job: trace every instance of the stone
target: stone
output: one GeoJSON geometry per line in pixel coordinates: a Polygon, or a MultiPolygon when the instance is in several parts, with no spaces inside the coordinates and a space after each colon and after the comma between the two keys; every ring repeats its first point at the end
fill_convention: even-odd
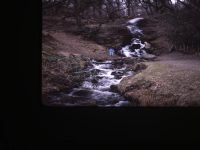
{"type": "Polygon", "coordinates": [[[79,96],[86,96],[90,94],[92,92],[88,90],[79,90],[75,92],[74,91],[74,95],[79,96]]]}
{"type": "Polygon", "coordinates": [[[129,47],[131,50],[140,49],[141,45],[140,47],[140,44],[133,44],[129,47]]]}
{"type": "Polygon", "coordinates": [[[150,49],[151,48],[151,44],[147,42],[144,42],[145,45],[145,49],[150,49]]]}
{"type": "Polygon", "coordinates": [[[110,88],[111,91],[117,93],[118,93],[118,86],[116,85],[111,85],[110,88]]]}
{"type": "Polygon", "coordinates": [[[138,58],[134,57],[130,58],[132,57],[127,57],[125,58],[124,59],[124,63],[127,64],[134,64],[138,62],[139,61],[138,58]]]}
{"type": "Polygon", "coordinates": [[[155,55],[151,54],[145,54],[141,55],[141,58],[149,60],[153,60],[157,57],[155,55]]]}
{"type": "Polygon", "coordinates": [[[89,73],[92,75],[99,75],[97,74],[101,71],[98,69],[94,69],[89,73]]]}
{"type": "Polygon", "coordinates": [[[114,75],[115,79],[121,79],[124,73],[125,72],[119,71],[114,71],[116,72],[112,72],[111,75],[114,75]]]}
{"type": "Polygon", "coordinates": [[[98,83],[98,79],[96,78],[92,79],[91,81],[93,84],[97,84],[98,83]]]}

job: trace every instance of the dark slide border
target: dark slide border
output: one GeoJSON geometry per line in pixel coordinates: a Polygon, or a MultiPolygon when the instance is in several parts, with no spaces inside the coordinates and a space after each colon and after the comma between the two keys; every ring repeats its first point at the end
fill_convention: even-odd
{"type": "Polygon", "coordinates": [[[166,144],[172,143],[171,142],[182,145],[187,144],[191,142],[195,143],[199,141],[200,130],[199,115],[199,108],[115,108],[102,108],[78,107],[74,108],[62,107],[46,107],[41,104],[41,31],[42,27],[41,22],[41,1],[20,1],[21,3],[18,9],[17,13],[20,13],[20,18],[18,31],[18,45],[19,47],[17,60],[18,68],[17,67],[18,73],[17,82],[15,89],[18,101],[13,93],[15,104],[20,104],[20,108],[16,105],[11,105],[4,118],[3,137],[2,146],[8,147],[11,149],[28,149],[49,148],[56,149],[67,148],[70,146],[77,147],[75,146],[91,145],[95,144],[100,145],[106,144],[118,146],[119,145],[135,147],[138,142],[140,148],[144,146],[147,147],[151,144],[158,145],[159,141],[166,144]],[[148,145],[144,143],[148,141],[148,145]]]}

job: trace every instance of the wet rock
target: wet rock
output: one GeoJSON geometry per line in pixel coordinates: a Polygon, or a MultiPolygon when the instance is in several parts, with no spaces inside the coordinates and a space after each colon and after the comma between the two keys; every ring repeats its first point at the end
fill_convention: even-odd
{"type": "Polygon", "coordinates": [[[140,57],[147,60],[153,60],[157,57],[155,55],[151,54],[144,54],[140,57]]]}
{"type": "Polygon", "coordinates": [[[113,76],[117,79],[121,79],[124,73],[123,71],[114,71],[116,72],[112,72],[111,75],[115,75],[113,76]]]}
{"type": "Polygon", "coordinates": [[[80,102],[80,105],[83,106],[97,106],[97,102],[94,100],[86,100],[88,101],[84,101],[80,102]]]}
{"type": "Polygon", "coordinates": [[[114,60],[112,64],[113,64],[116,68],[117,66],[122,67],[123,64],[124,66],[124,62],[121,58],[121,60],[114,60]]]}
{"type": "Polygon", "coordinates": [[[117,75],[116,74],[115,79],[121,79],[123,77],[121,75],[117,75]]]}
{"type": "Polygon", "coordinates": [[[133,44],[129,47],[131,50],[140,49],[141,45],[140,47],[140,44],[133,44]]]}
{"type": "Polygon", "coordinates": [[[86,90],[79,90],[75,92],[74,91],[74,95],[79,96],[87,96],[92,93],[90,92],[92,91],[86,90]]]}
{"type": "Polygon", "coordinates": [[[145,49],[145,51],[149,54],[154,54],[155,50],[154,48],[149,48],[151,49],[145,49]]]}
{"type": "Polygon", "coordinates": [[[126,57],[128,58],[124,58],[124,60],[123,60],[125,64],[133,64],[143,61],[139,58],[133,57],[132,58],[130,57],[126,57]]]}
{"type": "Polygon", "coordinates": [[[123,65],[121,64],[120,65],[116,65],[115,64],[114,69],[119,69],[123,68],[123,65]]]}
{"type": "Polygon", "coordinates": [[[121,47],[123,47],[127,45],[130,45],[131,43],[132,36],[128,36],[130,37],[124,37],[124,39],[122,43],[121,42],[121,47]]]}
{"type": "Polygon", "coordinates": [[[150,49],[151,48],[151,44],[145,41],[144,43],[145,45],[145,49],[150,49]]]}
{"type": "Polygon", "coordinates": [[[101,71],[98,69],[94,69],[89,73],[92,75],[96,75],[101,71]]]}
{"type": "Polygon", "coordinates": [[[116,104],[119,100],[114,97],[113,98],[111,97],[110,99],[99,101],[97,101],[97,105],[102,105],[103,106],[108,105],[112,105],[116,104]]]}
{"type": "Polygon", "coordinates": [[[117,92],[119,92],[118,89],[117,85],[111,85],[110,88],[111,92],[119,93],[117,92]]]}
{"type": "Polygon", "coordinates": [[[110,74],[112,75],[123,75],[125,73],[122,71],[115,71],[110,74]]]}
{"type": "Polygon", "coordinates": [[[97,81],[98,80],[104,78],[101,76],[96,76],[97,81]]]}
{"type": "MultiPolygon", "coordinates": [[[[63,104],[67,106],[97,106],[96,103],[96,101],[89,98],[87,99],[83,98],[86,97],[80,94],[80,96],[76,95],[79,97],[69,96],[67,95],[63,95],[61,99],[58,101],[56,102],[58,102],[63,105],[63,104]]],[[[82,94],[84,93],[83,91],[79,91],[80,93],[83,92],[82,94]]]]}
{"type": "Polygon", "coordinates": [[[115,79],[121,79],[123,75],[123,73],[115,73],[113,74],[115,79]]]}
{"type": "Polygon", "coordinates": [[[98,78],[94,78],[90,81],[94,84],[97,84],[98,82],[98,78]]]}
{"type": "Polygon", "coordinates": [[[74,97],[71,97],[65,94],[62,93],[58,93],[60,94],[56,96],[54,95],[50,95],[50,97],[48,103],[59,103],[64,104],[69,103],[70,104],[74,104],[78,102],[78,99],[74,97]]]}
{"type": "Polygon", "coordinates": [[[121,101],[117,103],[114,105],[118,107],[123,106],[133,106],[133,103],[132,103],[128,101],[121,101]]]}

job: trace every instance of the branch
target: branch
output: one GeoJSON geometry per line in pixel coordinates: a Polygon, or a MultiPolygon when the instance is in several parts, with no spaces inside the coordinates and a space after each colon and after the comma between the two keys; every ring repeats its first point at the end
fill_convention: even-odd
{"type": "Polygon", "coordinates": [[[179,3],[183,4],[186,8],[191,9],[191,10],[197,12],[195,13],[200,14],[200,9],[191,3],[188,3],[188,4],[183,1],[178,0],[179,3]]]}

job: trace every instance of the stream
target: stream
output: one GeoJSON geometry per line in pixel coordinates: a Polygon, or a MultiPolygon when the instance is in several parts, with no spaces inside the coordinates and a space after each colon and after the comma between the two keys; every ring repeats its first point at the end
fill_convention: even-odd
{"type": "MultiPolygon", "coordinates": [[[[62,97],[63,96],[68,99],[64,104],[64,105],[69,106],[82,106],[87,105],[85,106],[91,105],[107,107],[114,106],[114,107],[127,106],[133,106],[133,104],[131,103],[118,93],[111,88],[115,86],[120,83],[121,80],[125,77],[131,76],[135,73],[127,70],[127,66],[122,60],[119,64],[113,61],[109,61],[109,60],[103,62],[99,62],[94,60],[91,60],[91,66],[86,70],[90,72],[89,78],[88,76],[79,88],[75,88],[69,93],[62,93],[62,97]]],[[[122,49],[124,57],[140,57],[147,52],[143,49],[145,46],[141,41],[139,38],[143,35],[142,30],[140,30],[137,26],[137,22],[144,18],[134,18],[136,19],[129,20],[127,23],[127,27],[129,30],[134,36],[131,41],[131,44],[124,47],[122,49]]],[[[61,99],[59,98],[61,97],[57,96],[57,100],[61,99]]]]}

